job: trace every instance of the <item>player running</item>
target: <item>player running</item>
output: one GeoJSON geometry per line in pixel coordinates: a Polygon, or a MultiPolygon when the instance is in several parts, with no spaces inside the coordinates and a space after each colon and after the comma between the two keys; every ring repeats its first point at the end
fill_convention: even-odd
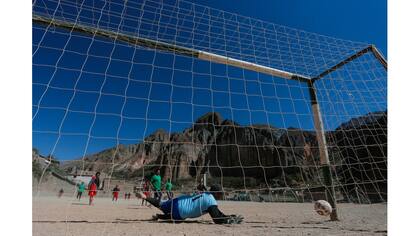
{"type": "Polygon", "coordinates": [[[154,198],[148,198],[142,193],[140,193],[141,198],[145,199],[148,202],[162,211],[165,214],[157,214],[153,216],[153,219],[158,220],[158,219],[169,220],[184,220],[188,218],[196,218],[201,216],[207,213],[209,213],[212,218],[214,223],[219,224],[237,224],[242,223],[243,217],[239,215],[226,215],[219,210],[217,204],[216,199],[221,199],[222,195],[220,187],[214,184],[210,189],[210,193],[206,192],[195,195],[185,195],[166,201],[161,202],[154,198]]]}
{"type": "Polygon", "coordinates": [[[86,183],[82,182],[78,184],[78,188],[77,199],[80,201],[82,195],[85,190],[85,184],[86,183]]]}
{"type": "MultiPolygon", "coordinates": [[[[143,185],[143,190],[142,188],[143,193],[146,197],[147,198],[149,198],[151,196],[150,187],[149,181],[146,178],[145,181],[143,185]]],[[[146,201],[144,197],[143,199],[142,197],[142,201],[141,205],[143,206],[144,202],[146,201]]],[[[146,204],[147,206],[147,201],[146,204]]]]}
{"type": "Polygon", "coordinates": [[[152,185],[154,193],[154,197],[159,201],[160,201],[162,196],[161,187],[161,181],[160,170],[158,167],[155,171],[155,173],[152,177],[150,181],[150,182],[152,185]]]}
{"type": "Polygon", "coordinates": [[[112,201],[117,201],[118,199],[119,194],[120,190],[119,186],[117,184],[113,189],[112,191],[113,195],[112,201]]]}
{"type": "Polygon", "coordinates": [[[64,193],[64,191],[62,187],[59,191],[58,196],[58,198],[61,198],[64,193]]]}
{"type": "Polygon", "coordinates": [[[173,186],[170,179],[169,179],[166,181],[165,188],[167,195],[168,199],[172,199],[173,198],[173,194],[172,189],[173,186]]]}
{"type": "Polygon", "coordinates": [[[100,174],[100,172],[97,172],[92,178],[88,186],[89,192],[88,191],[89,199],[89,205],[92,205],[93,203],[94,197],[97,193],[97,189],[99,189],[100,183],[100,178],[99,180],[100,174]]]}

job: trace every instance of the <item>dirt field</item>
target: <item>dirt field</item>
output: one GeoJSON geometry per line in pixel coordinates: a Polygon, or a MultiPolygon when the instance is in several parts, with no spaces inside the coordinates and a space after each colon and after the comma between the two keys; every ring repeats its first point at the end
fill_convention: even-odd
{"type": "Polygon", "coordinates": [[[339,213],[341,221],[337,222],[330,222],[327,218],[317,215],[313,210],[313,204],[291,203],[268,203],[219,201],[220,210],[228,214],[242,214],[246,219],[241,225],[217,225],[213,224],[209,215],[204,216],[181,223],[159,222],[151,221],[152,214],[159,213],[158,209],[141,206],[139,200],[135,199],[128,200],[120,199],[117,203],[113,203],[110,198],[97,198],[93,206],[87,205],[86,192],[80,202],[69,196],[65,196],[59,199],[55,196],[33,196],[33,235],[64,235],[68,236],[73,235],[77,236],[88,235],[108,235],[112,236],[123,235],[221,235],[331,235],[387,235],[386,213],[387,209],[385,204],[364,205],[344,204],[339,204],[339,213]]]}

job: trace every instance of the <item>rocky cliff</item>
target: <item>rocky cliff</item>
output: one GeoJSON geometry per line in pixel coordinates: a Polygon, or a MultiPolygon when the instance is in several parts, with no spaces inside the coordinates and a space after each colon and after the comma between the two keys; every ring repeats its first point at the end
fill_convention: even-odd
{"type": "MultiPolygon", "coordinates": [[[[181,132],[169,134],[162,130],[158,130],[146,138],[143,143],[132,145],[120,145],[116,148],[108,149],[85,158],[83,166],[84,170],[112,172],[116,175],[122,175],[127,178],[140,176],[142,167],[146,166],[146,171],[156,166],[160,167],[164,179],[171,177],[174,180],[195,177],[207,171],[214,177],[250,177],[267,180],[275,178],[288,179],[292,174],[301,181],[305,180],[310,181],[314,172],[308,166],[314,166],[318,160],[318,151],[315,133],[292,128],[286,129],[280,129],[264,125],[242,126],[230,120],[225,120],[217,113],[208,113],[197,119],[193,126],[181,132]]],[[[82,168],[81,160],[76,160],[63,165],[68,171],[82,168]]]]}
{"type": "Polygon", "coordinates": [[[336,172],[342,187],[342,191],[347,197],[354,198],[358,198],[357,201],[361,201],[360,198],[373,202],[382,202],[387,200],[387,112],[380,112],[370,113],[364,116],[352,119],[338,127],[329,137],[330,151],[331,155],[337,164],[336,172]]]}
{"type": "MultiPolygon", "coordinates": [[[[143,175],[143,171],[148,172],[155,167],[160,167],[163,179],[170,178],[175,181],[181,179],[193,179],[206,171],[213,177],[252,177],[263,183],[268,183],[276,179],[281,186],[301,186],[308,185],[322,186],[317,140],[314,132],[293,128],[283,129],[262,125],[242,126],[230,120],[225,120],[217,113],[207,113],[201,117],[190,127],[181,132],[169,134],[163,130],[158,130],[146,138],[143,143],[128,145],[123,145],[86,157],[83,162],[85,170],[106,172],[115,176],[126,178],[135,178],[143,175]]],[[[382,193],[374,197],[386,199],[387,141],[387,131],[386,112],[378,112],[350,120],[336,129],[326,134],[335,183],[342,186],[342,191],[349,197],[353,196],[357,188],[366,194],[373,193],[382,193]]],[[[82,168],[81,160],[68,163],[64,166],[68,171],[82,168]]]]}

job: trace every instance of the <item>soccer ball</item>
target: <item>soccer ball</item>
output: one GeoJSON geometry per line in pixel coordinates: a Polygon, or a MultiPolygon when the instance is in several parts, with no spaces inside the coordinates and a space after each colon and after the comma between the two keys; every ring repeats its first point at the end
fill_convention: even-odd
{"type": "Polygon", "coordinates": [[[327,201],[323,200],[317,200],[314,205],[314,209],[319,215],[326,216],[330,215],[332,211],[332,207],[327,201]]]}

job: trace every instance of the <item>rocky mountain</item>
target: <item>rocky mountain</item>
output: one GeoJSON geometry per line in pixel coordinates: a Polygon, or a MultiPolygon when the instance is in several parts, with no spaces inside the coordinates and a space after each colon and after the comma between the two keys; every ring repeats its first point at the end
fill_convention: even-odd
{"type": "Polygon", "coordinates": [[[146,138],[143,143],[128,145],[121,145],[86,157],[83,162],[79,160],[66,163],[63,167],[69,171],[82,168],[82,162],[84,170],[109,172],[113,171],[114,175],[121,175],[126,178],[140,176],[145,165],[146,172],[156,166],[160,167],[164,179],[170,178],[174,180],[195,177],[207,171],[214,177],[250,177],[267,180],[275,178],[282,179],[289,179],[291,173],[302,180],[310,181],[314,172],[307,168],[304,170],[302,166],[314,166],[318,160],[318,153],[316,137],[314,132],[301,130],[292,128],[288,129],[280,129],[264,125],[242,126],[230,120],[225,120],[217,113],[208,113],[197,119],[193,126],[181,132],[169,134],[163,130],[158,130],[146,138]]]}
{"type": "MultiPolygon", "coordinates": [[[[279,185],[286,186],[321,185],[322,173],[319,173],[319,153],[315,132],[302,130],[294,128],[281,129],[265,125],[242,126],[230,120],[225,120],[217,113],[207,113],[201,117],[190,127],[181,132],[170,134],[163,130],[158,130],[146,138],[143,143],[128,145],[121,145],[86,157],[82,163],[79,159],[62,165],[66,170],[83,169],[91,171],[101,171],[121,178],[135,178],[143,175],[144,170],[147,174],[155,167],[160,167],[163,179],[171,178],[174,182],[181,179],[193,179],[205,172],[209,173],[211,177],[249,177],[257,179],[264,183],[268,183],[277,178],[279,185]]],[[[386,198],[387,143],[386,139],[387,131],[386,112],[378,112],[350,120],[338,127],[335,131],[331,131],[326,134],[330,157],[336,182],[343,186],[343,192],[348,195],[353,195],[356,188],[360,188],[366,193],[386,193],[375,197],[386,198]]]]}
{"type": "Polygon", "coordinates": [[[381,202],[386,201],[387,197],[387,111],[383,112],[374,112],[361,117],[352,119],[338,127],[329,138],[328,142],[332,144],[329,151],[332,155],[332,158],[338,163],[337,174],[339,181],[343,187],[342,191],[350,197],[355,196],[364,198],[374,202],[381,202]]]}

